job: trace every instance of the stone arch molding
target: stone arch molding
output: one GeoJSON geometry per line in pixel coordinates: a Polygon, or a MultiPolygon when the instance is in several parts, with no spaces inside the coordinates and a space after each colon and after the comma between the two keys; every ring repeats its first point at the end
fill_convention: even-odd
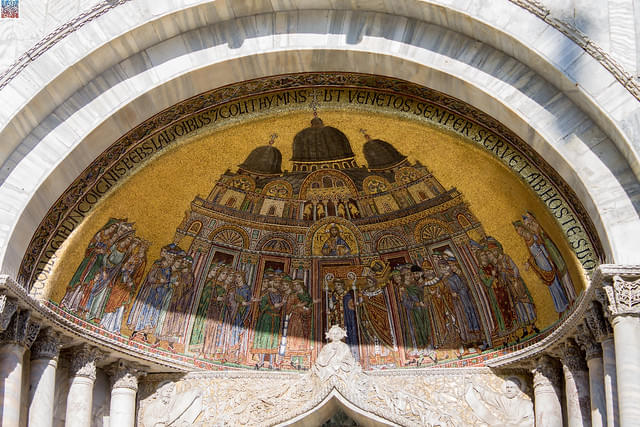
{"type": "Polygon", "coordinates": [[[455,2],[448,4],[408,0],[377,6],[357,0],[340,10],[329,10],[333,5],[328,0],[290,7],[265,1],[247,3],[226,1],[157,3],[150,0],[124,3],[72,33],[34,61],[0,91],[3,107],[0,116],[3,167],[1,173],[0,198],[6,203],[0,219],[1,272],[14,276],[33,232],[51,205],[74,178],[119,136],[147,118],[181,100],[230,83],[277,74],[304,71],[349,71],[380,74],[421,84],[452,95],[497,118],[540,153],[574,189],[593,218],[609,262],[638,263],[637,254],[627,236],[640,233],[640,223],[636,209],[638,180],[637,151],[629,141],[637,140],[639,104],[617,81],[586,53],[530,13],[509,2],[455,2]],[[615,97],[616,101],[610,108],[607,102],[615,97]],[[559,58],[556,48],[565,53],[559,58]]]}

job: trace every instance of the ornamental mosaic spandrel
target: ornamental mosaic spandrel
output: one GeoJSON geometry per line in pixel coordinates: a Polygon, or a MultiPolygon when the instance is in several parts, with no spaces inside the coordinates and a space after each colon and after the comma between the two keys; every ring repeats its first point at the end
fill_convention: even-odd
{"type": "Polygon", "coordinates": [[[552,215],[532,190],[492,156],[449,131],[399,116],[336,109],[314,113],[296,111],[238,123],[189,140],[149,162],[105,197],[59,249],[47,292],[50,302],[89,324],[147,347],[194,358],[204,367],[309,370],[325,342],[324,333],[334,324],[342,327],[354,358],[366,369],[426,366],[479,357],[500,347],[530,340],[552,328],[570,309],[585,286],[580,263],[552,215]]]}

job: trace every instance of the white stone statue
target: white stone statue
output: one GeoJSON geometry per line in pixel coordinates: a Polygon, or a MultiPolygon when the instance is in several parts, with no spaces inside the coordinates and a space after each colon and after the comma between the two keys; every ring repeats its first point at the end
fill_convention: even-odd
{"type": "Polygon", "coordinates": [[[169,381],[165,381],[160,384],[154,395],[155,399],[145,407],[142,417],[142,427],[190,426],[193,424],[201,413],[203,408],[202,391],[197,388],[180,393],[176,393],[175,384],[169,381]]]}
{"type": "Polygon", "coordinates": [[[333,325],[326,334],[326,337],[330,342],[322,348],[312,369],[312,373],[317,376],[320,380],[325,381],[334,375],[343,378],[350,374],[358,374],[362,372],[362,368],[355,359],[352,354],[348,345],[341,341],[347,334],[339,325],[333,325]]]}
{"type": "Polygon", "coordinates": [[[521,380],[517,377],[509,377],[504,382],[502,388],[502,393],[497,393],[485,387],[473,384],[468,389],[465,395],[465,399],[477,417],[486,423],[491,426],[512,427],[533,427],[535,418],[532,402],[523,396],[523,386],[521,380]]]}

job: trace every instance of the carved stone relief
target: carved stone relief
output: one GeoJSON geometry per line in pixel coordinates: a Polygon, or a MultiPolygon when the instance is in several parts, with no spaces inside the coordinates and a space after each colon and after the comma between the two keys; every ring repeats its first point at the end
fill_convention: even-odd
{"type": "Polygon", "coordinates": [[[530,397],[524,393],[527,381],[521,377],[508,376],[506,380],[487,369],[435,370],[391,370],[365,373],[354,358],[348,345],[341,341],[347,334],[340,328],[334,325],[327,334],[329,343],[323,347],[314,366],[307,373],[249,371],[192,373],[182,378],[169,379],[166,375],[150,375],[141,383],[139,392],[140,408],[138,421],[140,426],[148,427],[163,423],[170,425],[230,426],[234,425],[274,425],[313,411],[332,393],[336,393],[362,411],[400,425],[433,426],[511,425],[532,426],[533,408],[530,397]]]}

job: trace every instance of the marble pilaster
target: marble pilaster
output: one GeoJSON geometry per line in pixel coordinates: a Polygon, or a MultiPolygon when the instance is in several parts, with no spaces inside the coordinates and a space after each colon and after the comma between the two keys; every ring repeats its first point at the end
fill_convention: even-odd
{"type": "Polygon", "coordinates": [[[634,425],[640,420],[640,359],[638,355],[640,351],[640,279],[629,280],[616,275],[603,288],[607,297],[608,309],[610,314],[613,330],[617,379],[619,421],[621,426],[634,425]]]}
{"type": "Polygon", "coordinates": [[[82,427],[91,425],[93,388],[96,377],[96,361],[101,357],[101,353],[97,348],[87,345],[83,345],[73,349],[71,353],[71,365],[69,369],[69,390],[67,398],[67,404],[65,420],[65,427],[82,427]]]}
{"type": "Polygon", "coordinates": [[[110,425],[126,427],[134,427],[135,423],[136,403],[136,395],[138,387],[138,378],[145,373],[134,365],[123,361],[119,361],[110,366],[108,370],[112,382],[110,408],[110,425]]]}
{"type": "Polygon", "coordinates": [[[535,412],[535,424],[539,427],[563,427],[563,422],[562,407],[560,398],[561,394],[560,390],[561,378],[560,370],[556,361],[549,356],[543,355],[537,362],[533,372],[534,376],[533,380],[534,390],[535,412]]]}
{"type": "Polygon", "coordinates": [[[591,425],[588,369],[583,355],[575,343],[570,340],[564,345],[562,359],[565,387],[565,393],[568,427],[586,427],[591,425]]]}
{"type": "Polygon", "coordinates": [[[604,373],[602,353],[602,347],[595,339],[587,326],[581,323],[578,328],[579,334],[575,337],[578,343],[585,352],[589,375],[589,389],[591,412],[591,423],[592,427],[602,427],[607,425],[604,383],[604,373]]]}
{"type": "Polygon", "coordinates": [[[49,328],[42,330],[31,348],[31,360],[29,384],[29,426],[48,427],[53,426],[53,419],[55,400],[55,391],[56,373],[61,342],[59,334],[49,328]]]}
{"type": "Polygon", "coordinates": [[[32,320],[29,311],[17,309],[8,323],[6,328],[0,335],[0,390],[1,412],[0,425],[8,427],[18,426],[20,421],[23,367],[23,357],[26,350],[30,348],[36,337],[40,327],[39,323],[32,320]]]}

